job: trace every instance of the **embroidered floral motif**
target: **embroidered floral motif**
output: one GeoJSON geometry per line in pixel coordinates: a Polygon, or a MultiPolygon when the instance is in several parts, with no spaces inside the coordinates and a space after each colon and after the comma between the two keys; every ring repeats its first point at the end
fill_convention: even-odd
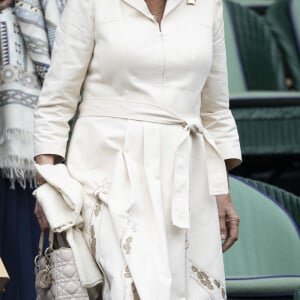
{"type": "Polygon", "coordinates": [[[97,183],[97,187],[94,192],[96,194],[109,194],[111,187],[111,183],[106,179],[108,178],[104,178],[102,182],[98,184],[97,183]]]}
{"type": "Polygon", "coordinates": [[[97,218],[98,217],[101,211],[101,207],[102,203],[100,202],[96,202],[94,209],[94,214],[97,218]]]}
{"type": "Polygon", "coordinates": [[[214,283],[217,288],[220,288],[221,284],[219,281],[215,280],[214,279],[214,283]]]}
{"type": "Polygon", "coordinates": [[[208,275],[204,272],[203,271],[199,271],[197,267],[193,266],[192,267],[191,266],[192,270],[192,271],[196,273],[198,278],[202,285],[206,286],[208,289],[213,290],[214,288],[210,280],[208,275]]]}
{"type": "Polygon", "coordinates": [[[124,249],[126,254],[129,255],[131,251],[131,244],[133,239],[132,237],[128,237],[126,240],[126,242],[123,246],[123,250],[124,249]]]}
{"type": "Polygon", "coordinates": [[[189,249],[190,245],[190,241],[188,236],[186,236],[185,243],[185,248],[186,250],[189,249]]]}
{"type": "Polygon", "coordinates": [[[130,272],[128,266],[126,266],[124,272],[124,277],[127,278],[131,278],[132,277],[130,272]]]}
{"type": "Polygon", "coordinates": [[[221,288],[221,292],[223,299],[227,299],[225,289],[223,288],[221,288]]]}
{"type": "Polygon", "coordinates": [[[209,275],[207,272],[205,272],[199,267],[190,261],[191,265],[190,274],[191,277],[200,283],[203,287],[207,288],[207,290],[215,300],[214,296],[217,299],[227,299],[225,288],[222,283],[218,280],[209,275]]]}
{"type": "Polygon", "coordinates": [[[90,228],[90,233],[91,239],[90,246],[92,255],[95,257],[96,251],[96,244],[95,231],[94,226],[93,224],[90,228]]]}

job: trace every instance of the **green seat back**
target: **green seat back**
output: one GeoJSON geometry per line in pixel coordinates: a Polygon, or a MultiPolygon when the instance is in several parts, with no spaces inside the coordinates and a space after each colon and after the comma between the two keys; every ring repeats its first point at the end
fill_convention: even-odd
{"type": "MultiPolygon", "coordinates": [[[[265,18],[278,43],[283,54],[283,58],[289,74],[293,82],[296,89],[300,91],[300,53],[297,48],[296,38],[294,32],[290,13],[296,13],[290,10],[290,0],[278,0],[268,8],[265,18]]],[[[300,12],[299,12],[297,20],[300,18],[300,12]]],[[[297,1],[299,4],[299,0],[297,1]]]]}
{"type": "Polygon", "coordinates": [[[264,194],[272,198],[273,199],[285,208],[293,218],[299,229],[300,229],[300,197],[293,194],[282,189],[267,183],[260,181],[247,178],[242,178],[242,181],[249,184],[251,186],[252,186],[264,194]]]}
{"type": "Polygon", "coordinates": [[[224,257],[227,288],[230,295],[234,295],[287,294],[293,294],[296,289],[300,286],[300,244],[299,233],[296,226],[291,220],[290,216],[270,198],[264,195],[252,187],[241,181],[236,178],[230,178],[230,191],[234,205],[241,219],[239,241],[230,250],[225,253],[224,257]]]}
{"type": "Polygon", "coordinates": [[[300,1],[298,0],[290,0],[290,12],[291,20],[298,48],[298,52],[300,52],[300,12],[300,1]]]}
{"type": "Polygon", "coordinates": [[[285,71],[282,56],[275,39],[272,35],[271,30],[262,17],[249,8],[234,2],[227,0],[226,6],[229,10],[231,19],[234,27],[244,71],[246,75],[247,89],[250,90],[288,90],[285,81],[285,71]]]}
{"type": "Polygon", "coordinates": [[[230,94],[242,92],[247,90],[244,72],[242,68],[242,64],[235,35],[233,25],[232,23],[226,1],[224,4],[224,25],[225,35],[226,51],[227,57],[228,79],[229,90],[230,94]]]}
{"type": "Polygon", "coordinates": [[[239,3],[243,5],[254,7],[255,5],[255,7],[259,7],[261,6],[265,7],[271,4],[275,1],[277,0],[232,0],[235,2],[239,3]]]}

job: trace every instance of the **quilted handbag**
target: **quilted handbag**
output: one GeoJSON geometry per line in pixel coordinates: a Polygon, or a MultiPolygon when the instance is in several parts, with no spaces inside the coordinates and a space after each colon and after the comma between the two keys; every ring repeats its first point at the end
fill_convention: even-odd
{"type": "Polygon", "coordinates": [[[43,253],[44,237],[44,233],[42,232],[40,237],[39,248],[39,252],[35,259],[35,273],[36,277],[35,284],[37,297],[36,300],[71,300],[69,299],[85,300],[89,300],[88,294],[86,289],[82,287],[79,278],[71,248],[63,247],[57,249],[53,249],[54,235],[53,231],[49,233],[49,246],[43,253]]]}

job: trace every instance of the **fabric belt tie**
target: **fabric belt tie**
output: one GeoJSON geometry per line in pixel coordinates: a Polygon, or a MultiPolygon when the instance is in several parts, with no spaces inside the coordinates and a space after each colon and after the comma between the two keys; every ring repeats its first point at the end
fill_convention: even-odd
{"type": "Polygon", "coordinates": [[[215,151],[218,156],[220,155],[209,132],[203,126],[200,117],[186,120],[165,108],[153,104],[127,101],[119,99],[94,98],[92,99],[84,99],[79,109],[80,113],[80,117],[89,117],[93,116],[117,118],[170,125],[179,125],[183,127],[183,131],[179,139],[179,142],[176,150],[173,177],[172,196],[172,224],[178,227],[186,229],[190,227],[189,190],[190,190],[190,160],[192,143],[191,138],[203,138],[215,151]]]}
{"type": "Polygon", "coordinates": [[[184,126],[184,130],[180,138],[179,143],[177,147],[175,159],[173,179],[172,196],[172,221],[175,226],[182,228],[189,228],[190,226],[189,194],[190,186],[190,163],[191,145],[191,141],[190,136],[196,137],[200,137],[204,136],[204,129],[199,118],[194,120],[185,121],[181,124],[184,126]]]}

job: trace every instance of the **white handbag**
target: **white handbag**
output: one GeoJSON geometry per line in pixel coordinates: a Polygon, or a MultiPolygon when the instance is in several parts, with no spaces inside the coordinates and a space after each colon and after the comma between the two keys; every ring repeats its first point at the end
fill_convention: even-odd
{"type": "Polygon", "coordinates": [[[35,283],[37,296],[36,300],[68,300],[72,299],[85,300],[89,300],[87,289],[82,287],[79,278],[74,259],[71,248],[63,247],[57,249],[53,249],[54,233],[50,230],[49,237],[49,246],[43,253],[44,237],[44,232],[41,233],[39,245],[39,252],[35,259],[35,269],[36,279],[35,283]]]}
{"type": "Polygon", "coordinates": [[[60,164],[52,165],[46,164],[44,165],[36,165],[37,170],[46,182],[34,190],[33,194],[36,198],[42,208],[51,229],[55,234],[55,241],[63,233],[67,241],[66,245],[72,249],[73,256],[77,269],[80,281],[83,286],[88,288],[104,282],[104,278],[93,256],[90,251],[81,229],[83,225],[83,220],[81,213],[84,198],[83,193],[83,188],[79,182],[70,176],[69,172],[66,165],[60,164]]]}

